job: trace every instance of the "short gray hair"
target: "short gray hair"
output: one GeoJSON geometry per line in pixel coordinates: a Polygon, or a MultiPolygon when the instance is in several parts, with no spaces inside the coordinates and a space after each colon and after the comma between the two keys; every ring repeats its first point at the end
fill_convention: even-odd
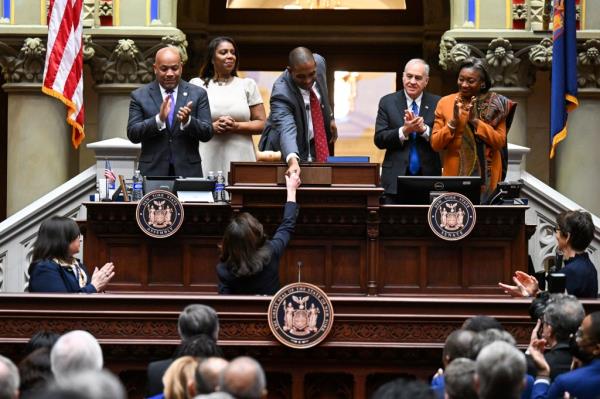
{"type": "Polygon", "coordinates": [[[465,399],[477,399],[478,397],[474,384],[476,364],[474,360],[465,358],[456,358],[447,366],[444,373],[445,391],[450,399],[460,398],[465,399]]]}
{"type": "Polygon", "coordinates": [[[185,307],[181,313],[178,320],[178,331],[180,336],[183,340],[187,340],[196,335],[204,334],[212,338],[216,341],[218,337],[219,325],[218,315],[212,307],[200,304],[192,304],[185,307]]]}
{"type": "Polygon", "coordinates": [[[570,335],[576,332],[585,317],[585,311],[579,300],[575,296],[563,294],[552,294],[543,315],[544,322],[552,327],[554,337],[559,341],[564,341],[568,339],[570,335]]]}
{"type": "Polygon", "coordinates": [[[106,370],[87,370],[82,372],[70,373],[68,379],[63,379],[56,382],[56,386],[60,388],[76,392],[89,399],[127,399],[126,390],[120,380],[113,374],[106,370]]]}
{"type": "Polygon", "coordinates": [[[8,358],[0,355],[0,399],[13,399],[17,397],[17,395],[20,383],[19,373],[17,368],[13,362],[8,358]]]}
{"type": "Polygon", "coordinates": [[[405,74],[407,67],[411,64],[419,63],[423,65],[424,65],[424,70],[425,76],[429,76],[430,71],[430,67],[426,62],[425,60],[418,58],[413,58],[406,63],[403,71],[405,74]]]}
{"type": "Polygon", "coordinates": [[[514,346],[508,343],[501,341],[496,341],[484,347],[479,354],[476,361],[476,370],[479,380],[479,390],[478,394],[480,399],[518,399],[520,396],[526,371],[526,364],[525,355],[514,346]]]}
{"type": "Polygon", "coordinates": [[[512,335],[506,331],[493,328],[478,332],[473,344],[476,358],[480,351],[488,345],[497,341],[505,342],[513,346],[516,346],[516,341],[512,335]]]}
{"type": "Polygon", "coordinates": [[[87,331],[79,330],[75,330],[61,336],[52,348],[50,355],[51,368],[55,378],[58,381],[63,378],[67,378],[68,374],[90,370],[100,371],[103,366],[103,357],[101,348],[95,337],[87,331]]]}
{"type": "Polygon", "coordinates": [[[233,359],[221,374],[220,383],[220,390],[229,393],[234,396],[249,399],[258,399],[262,397],[266,389],[266,377],[263,369],[259,362],[250,357],[243,356],[233,359]]]}

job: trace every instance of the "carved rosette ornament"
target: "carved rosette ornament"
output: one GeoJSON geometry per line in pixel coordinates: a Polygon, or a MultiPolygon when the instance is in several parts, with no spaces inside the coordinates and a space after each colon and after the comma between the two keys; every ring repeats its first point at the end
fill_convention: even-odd
{"type": "Polygon", "coordinates": [[[439,65],[445,70],[453,70],[457,68],[460,63],[471,56],[472,49],[470,45],[459,43],[452,37],[443,37],[440,47],[439,65]]]}
{"type": "Polygon", "coordinates": [[[173,46],[178,48],[180,52],[182,61],[184,64],[187,62],[188,58],[187,50],[186,49],[188,45],[185,35],[181,34],[177,34],[175,35],[170,35],[162,37],[161,42],[163,46],[173,46]]]}
{"type": "Polygon", "coordinates": [[[485,58],[489,67],[493,84],[508,87],[519,85],[519,78],[518,74],[519,70],[520,59],[516,58],[511,44],[508,40],[501,38],[497,38],[490,42],[485,58]]]}
{"type": "Polygon", "coordinates": [[[585,42],[583,46],[583,51],[578,54],[578,83],[579,87],[597,88],[600,87],[600,40],[596,39],[590,39],[585,42]]]}
{"type": "Polygon", "coordinates": [[[8,83],[18,83],[22,82],[33,83],[38,83],[42,81],[44,68],[46,47],[41,38],[26,38],[18,51],[12,47],[4,43],[0,42],[0,64],[4,78],[8,83]]]}
{"type": "Polygon", "coordinates": [[[513,20],[518,21],[527,20],[528,12],[528,5],[526,4],[513,4],[513,8],[512,12],[513,16],[513,20]]]}

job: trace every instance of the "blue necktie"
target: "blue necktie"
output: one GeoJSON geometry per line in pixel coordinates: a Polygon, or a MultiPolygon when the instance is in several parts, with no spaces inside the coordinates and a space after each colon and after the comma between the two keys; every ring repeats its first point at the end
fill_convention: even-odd
{"type": "Polygon", "coordinates": [[[167,90],[166,93],[167,93],[170,100],[170,110],[168,116],[168,122],[170,127],[174,126],[173,125],[173,121],[175,108],[175,102],[173,94],[173,90],[167,90]]]}
{"type": "MultiPolygon", "coordinates": [[[[416,138],[417,132],[411,132],[409,136],[409,173],[412,175],[418,175],[420,168],[420,159],[416,143],[416,138]]],[[[419,108],[416,102],[417,101],[413,101],[411,105],[411,110],[416,117],[419,113],[419,108]]]]}

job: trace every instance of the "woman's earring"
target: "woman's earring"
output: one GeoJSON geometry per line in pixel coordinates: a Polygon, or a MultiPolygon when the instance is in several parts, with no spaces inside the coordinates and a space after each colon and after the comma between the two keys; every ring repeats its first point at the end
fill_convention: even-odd
{"type": "Polygon", "coordinates": [[[485,83],[484,83],[482,84],[481,84],[480,88],[483,89],[487,88],[486,87],[485,83]]]}

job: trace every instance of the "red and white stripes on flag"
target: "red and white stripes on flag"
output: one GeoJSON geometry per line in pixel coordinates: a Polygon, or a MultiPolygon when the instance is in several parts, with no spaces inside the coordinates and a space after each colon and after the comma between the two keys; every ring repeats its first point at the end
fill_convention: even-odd
{"type": "Polygon", "coordinates": [[[50,0],[48,15],[48,33],[46,57],[42,91],[47,94],[61,100],[67,107],[67,123],[72,126],[72,144],[76,149],[84,139],[83,70],[83,0],[50,0]]]}

